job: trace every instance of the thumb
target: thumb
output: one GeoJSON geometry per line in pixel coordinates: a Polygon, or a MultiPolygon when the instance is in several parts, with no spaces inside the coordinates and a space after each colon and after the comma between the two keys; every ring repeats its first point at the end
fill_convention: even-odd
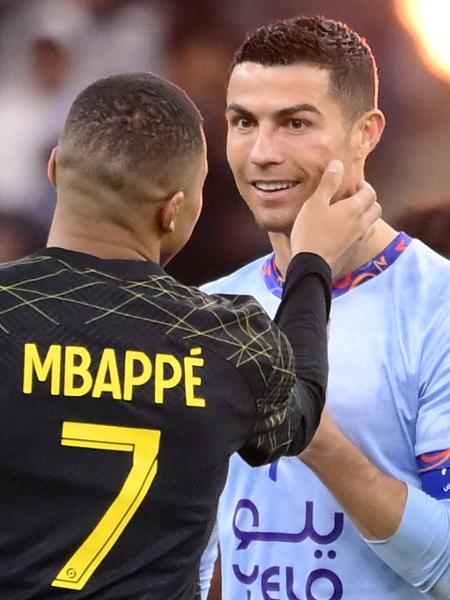
{"type": "Polygon", "coordinates": [[[332,160],[327,166],[323,174],[316,190],[312,197],[328,205],[335,194],[338,190],[342,182],[343,178],[344,168],[343,163],[339,160],[332,160]]]}

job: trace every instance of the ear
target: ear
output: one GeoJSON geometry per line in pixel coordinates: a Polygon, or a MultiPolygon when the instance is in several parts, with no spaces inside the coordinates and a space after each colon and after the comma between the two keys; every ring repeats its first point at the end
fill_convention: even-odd
{"type": "Polygon", "coordinates": [[[178,191],[169,198],[165,200],[163,205],[159,213],[159,223],[161,230],[165,233],[173,233],[175,229],[176,218],[180,209],[180,207],[184,199],[184,191],[178,191]]]}
{"type": "Polygon", "coordinates": [[[353,126],[356,157],[364,160],[377,145],[385,128],[385,118],[382,112],[378,108],[365,113],[353,126]]]}
{"type": "Polygon", "coordinates": [[[56,163],[57,147],[56,148],[55,146],[51,152],[50,157],[48,163],[47,172],[48,178],[51,184],[56,187],[56,163]]]}

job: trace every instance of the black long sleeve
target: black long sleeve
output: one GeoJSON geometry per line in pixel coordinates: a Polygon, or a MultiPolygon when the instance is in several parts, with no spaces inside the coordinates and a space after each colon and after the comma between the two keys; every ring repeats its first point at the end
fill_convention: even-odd
{"type": "Polygon", "coordinates": [[[271,327],[265,333],[265,342],[271,346],[271,361],[266,366],[271,372],[264,394],[257,398],[257,416],[252,436],[239,453],[249,464],[256,466],[270,462],[284,455],[295,455],[300,453],[310,441],[319,423],[325,401],[328,371],[327,348],[327,326],[331,303],[331,272],[329,266],[320,256],[309,253],[299,253],[291,261],[288,270],[281,303],[271,327]]]}
{"type": "Polygon", "coordinates": [[[287,271],[282,300],[274,320],[289,340],[295,356],[297,380],[296,385],[296,395],[303,408],[303,426],[292,445],[290,453],[298,453],[307,445],[319,423],[322,410],[325,402],[328,373],[327,340],[327,327],[331,304],[331,271],[329,266],[320,256],[310,253],[299,253],[292,259],[287,271]]]}

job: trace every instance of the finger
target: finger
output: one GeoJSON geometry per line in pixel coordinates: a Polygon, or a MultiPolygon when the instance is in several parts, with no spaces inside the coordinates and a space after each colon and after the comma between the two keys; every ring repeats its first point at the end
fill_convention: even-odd
{"type": "Polygon", "coordinates": [[[363,213],[376,203],[377,199],[377,195],[374,189],[368,182],[364,182],[360,190],[354,194],[352,198],[354,199],[355,203],[360,209],[363,213]]]}
{"type": "Polygon", "coordinates": [[[331,160],[323,173],[317,189],[311,198],[312,198],[316,201],[318,200],[328,205],[333,197],[336,193],[341,185],[343,179],[344,167],[342,162],[338,160],[331,160]]]}
{"type": "Polygon", "coordinates": [[[364,217],[364,222],[366,226],[369,226],[376,223],[376,222],[380,217],[382,212],[381,207],[378,202],[376,202],[365,212],[364,217]]]}
{"type": "Polygon", "coordinates": [[[367,240],[374,234],[375,230],[375,224],[372,224],[366,231],[364,235],[358,240],[363,243],[367,240]]]}
{"type": "Polygon", "coordinates": [[[380,203],[376,202],[367,210],[363,217],[363,223],[364,221],[363,229],[365,232],[360,239],[365,240],[369,238],[373,234],[375,226],[382,213],[382,209],[380,203]]]}
{"type": "Polygon", "coordinates": [[[362,244],[370,238],[375,232],[375,225],[371,225],[371,226],[367,228],[366,232],[362,236],[358,238],[358,242],[359,242],[362,244]]]}

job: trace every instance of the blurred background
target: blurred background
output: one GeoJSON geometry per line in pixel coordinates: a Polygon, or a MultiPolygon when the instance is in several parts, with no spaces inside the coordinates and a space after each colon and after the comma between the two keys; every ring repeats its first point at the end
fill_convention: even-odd
{"type": "Polygon", "coordinates": [[[270,250],[265,235],[260,232],[237,192],[225,160],[225,130],[224,109],[227,68],[234,51],[246,34],[260,25],[299,14],[323,14],[345,22],[368,39],[378,61],[381,80],[380,103],[388,124],[381,143],[369,161],[367,177],[377,190],[388,221],[419,236],[445,254],[450,255],[450,43],[447,26],[450,16],[450,0],[232,0],[0,0],[0,261],[23,256],[44,244],[56,197],[46,177],[46,162],[70,105],[77,93],[92,80],[118,72],[148,70],[175,81],[187,91],[203,112],[208,140],[210,169],[205,190],[205,209],[190,243],[166,269],[185,283],[197,284],[226,273],[270,250]]]}

